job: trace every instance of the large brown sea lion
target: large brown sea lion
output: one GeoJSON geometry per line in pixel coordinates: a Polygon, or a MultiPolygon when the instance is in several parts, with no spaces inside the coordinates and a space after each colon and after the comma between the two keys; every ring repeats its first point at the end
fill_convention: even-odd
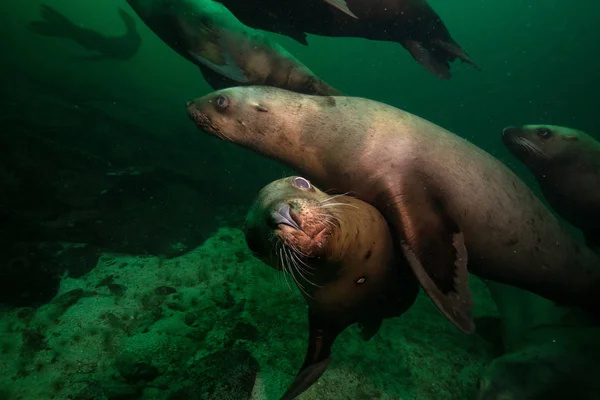
{"type": "Polygon", "coordinates": [[[285,34],[306,45],[306,33],[335,37],[360,37],[373,40],[390,41],[399,43],[409,51],[413,58],[428,70],[440,78],[450,79],[449,63],[457,58],[478,68],[463,49],[455,42],[441,18],[425,0],[347,0],[343,1],[319,0],[216,0],[227,6],[243,23],[258,29],[262,29],[285,34]]]}
{"type": "Polygon", "coordinates": [[[554,210],[567,221],[582,231],[588,245],[596,249],[600,249],[600,143],[582,131],[566,127],[550,125],[526,125],[519,127],[508,127],[503,130],[502,138],[505,145],[535,176],[545,198],[554,210]]]}
{"type": "Polygon", "coordinates": [[[211,0],[126,0],[131,7],[157,36],[179,54],[199,67],[205,79],[213,89],[242,85],[266,85],[275,86],[298,92],[319,95],[333,95],[341,93],[318,77],[307,67],[294,57],[282,47],[268,38],[265,33],[245,26],[221,4],[211,0]]]}
{"type": "Polygon", "coordinates": [[[600,382],[597,377],[597,363],[600,356],[600,343],[597,338],[600,331],[600,327],[591,326],[590,318],[579,310],[559,306],[532,293],[510,286],[493,282],[486,282],[498,307],[502,322],[505,353],[491,362],[484,370],[477,387],[476,400],[559,400],[573,398],[584,400],[596,400],[600,391],[600,382]]]}
{"type": "Polygon", "coordinates": [[[467,333],[474,330],[466,270],[482,278],[517,286],[566,305],[578,306],[596,314],[600,306],[600,261],[592,251],[575,240],[527,186],[507,167],[498,160],[466,140],[422,118],[379,102],[361,98],[310,96],[268,87],[239,87],[221,90],[187,103],[188,114],[198,127],[208,133],[286,164],[321,187],[339,192],[352,191],[356,197],[373,205],[384,215],[421,285],[439,308],[455,325],[467,333]]]}
{"type": "Polygon", "coordinates": [[[245,234],[248,245],[255,255],[271,267],[287,272],[299,288],[308,305],[309,327],[309,343],[304,363],[294,381],[281,400],[293,399],[313,384],[323,374],[331,359],[331,348],[337,336],[351,324],[360,323],[363,337],[367,340],[377,332],[383,319],[401,315],[414,303],[419,289],[418,283],[402,256],[396,256],[394,245],[387,223],[374,207],[355,198],[344,195],[331,196],[321,191],[304,178],[295,176],[274,181],[262,189],[248,214],[245,226],[245,234]]]}

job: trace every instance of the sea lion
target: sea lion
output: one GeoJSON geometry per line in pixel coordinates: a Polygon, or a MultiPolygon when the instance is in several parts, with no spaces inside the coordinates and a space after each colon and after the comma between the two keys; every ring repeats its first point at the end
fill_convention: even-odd
{"type": "Polygon", "coordinates": [[[419,290],[418,283],[402,256],[397,257],[387,223],[374,207],[355,198],[345,195],[331,196],[318,189],[303,177],[294,176],[274,181],[263,188],[249,211],[245,225],[245,235],[248,246],[256,256],[270,266],[288,273],[299,288],[308,305],[309,330],[309,342],[305,360],[293,383],[281,399],[290,400],[306,390],[323,374],[331,359],[331,348],[337,336],[352,323],[361,324],[363,339],[368,340],[377,332],[383,319],[402,315],[414,302],[419,290]]]}
{"type": "Polygon", "coordinates": [[[479,69],[463,49],[454,40],[440,17],[425,0],[346,0],[344,4],[338,1],[332,8],[332,1],[318,0],[260,0],[256,1],[238,0],[217,0],[225,5],[244,23],[255,28],[271,31],[289,36],[303,44],[307,44],[306,33],[334,37],[360,37],[365,39],[397,42],[407,49],[415,60],[429,71],[441,79],[449,79],[451,76],[449,63],[457,58],[479,69]]]}
{"type": "Polygon", "coordinates": [[[472,303],[467,280],[467,270],[480,277],[517,286],[563,304],[581,307],[596,313],[600,305],[600,260],[593,252],[573,238],[550,211],[512,171],[497,159],[468,141],[420,117],[376,101],[354,97],[308,96],[280,89],[254,86],[224,89],[186,103],[188,114],[197,127],[209,134],[249,149],[287,165],[317,185],[337,192],[352,191],[358,198],[375,206],[390,224],[394,237],[426,292],[448,319],[465,332],[473,332],[472,303]]]}
{"type": "Polygon", "coordinates": [[[341,93],[319,78],[307,67],[295,58],[282,47],[268,38],[265,33],[245,26],[221,4],[211,0],[126,0],[131,7],[157,36],[179,54],[199,67],[205,79],[213,89],[242,85],[268,85],[280,87],[297,92],[320,95],[333,95],[341,93]]]}
{"type": "Polygon", "coordinates": [[[503,142],[513,155],[521,161],[535,176],[545,198],[553,209],[564,219],[582,231],[589,246],[600,249],[600,143],[582,131],[566,127],[551,125],[527,125],[519,127],[506,127],[501,134],[503,142]]]}
{"type": "Polygon", "coordinates": [[[70,39],[77,43],[88,50],[97,52],[100,54],[76,58],[94,60],[99,60],[111,58],[118,60],[127,60],[133,57],[139,50],[141,43],[141,37],[138,31],[133,17],[121,9],[117,10],[126,27],[126,33],[116,36],[107,36],[91,29],[85,28],[72,22],[57,10],[47,5],[40,5],[43,21],[32,21],[29,25],[30,30],[42,36],[62,38],[70,39]]]}
{"type": "Polygon", "coordinates": [[[505,353],[491,362],[484,370],[476,388],[476,400],[483,400],[545,400],[574,398],[590,400],[597,399],[600,392],[600,382],[597,378],[597,361],[600,356],[600,343],[597,339],[600,329],[591,325],[590,318],[576,309],[560,307],[548,300],[526,291],[506,285],[493,282],[486,282],[498,307],[502,322],[505,353]]]}

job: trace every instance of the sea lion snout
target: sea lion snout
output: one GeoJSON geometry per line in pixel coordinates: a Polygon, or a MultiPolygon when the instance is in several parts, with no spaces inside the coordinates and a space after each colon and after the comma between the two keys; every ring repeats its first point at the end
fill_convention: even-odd
{"type": "Polygon", "coordinates": [[[508,138],[514,136],[518,132],[518,128],[514,126],[507,126],[509,127],[505,127],[502,132],[502,137],[504,138],[508,138]]]}
{"type": "Polygon", "coordinates": [[[290,213],[291,209],[290,205],[286,203],[283,203],[277,206],[275,211],[271,215],[272,222],[276,225],[286,225],[298,230],[302,229],[294,219],[290,213]]]}

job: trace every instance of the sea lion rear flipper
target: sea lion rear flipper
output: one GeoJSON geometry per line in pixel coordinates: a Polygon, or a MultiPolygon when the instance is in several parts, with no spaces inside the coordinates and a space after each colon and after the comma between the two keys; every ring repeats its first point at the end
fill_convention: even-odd
{"type": "Polygon", "coordinates": [[[437,59],[432,52],[425,47],[423,43],[412,40],[408,40],[402,43],[402,44],[409,52],[415,60],[433,74],[442,79],[450,79],[451,77],[449,65],[447,61],[441,61],[437,59]]]}
{"type": "Polygon", "coordinates": [[[358,18],[348,7],[345,0],[325,0],[326,3],[334,7],[348,15],[354,18],[358,19],[358,18]]]}
{"type": "Polygon", "coordinates": [[[280,400],[293,400],[316,382],[326,370],[331,359],[331,348],[336,338],[343,329],[333,325],[324,318],[318,316],[309,309],[309,341],[306,356],[303,364],[291,385],[280,400]]]}
{"type": "Polygon", "coordinates": [[[444,50],[449,53],[454,57],[458,57],[464,62],[468,63],[474,67],[481,72],[481,69],[468,55],[458,44],[445,41],[441,40],[434,40],[435,45],[436,44],[444,50]]]}
{"type": "Polygon", "coordinates": [[[468,285],[467,254],[463,234],[457,224],[447,212],[443,198],[435,193],[435,185],[428,185],[426,179],[420,179],[417,174],[408,172],[402,176],[406,179],[401,188],[401,201],[395,201],[387,207],[394,207],[388,214],[393,217],[389,220],[396,230],[403,233],[402,250],[414,273],[423,288],[442,313],[457,327],[464,332],[473,333],[475,329],[472,313],[472,296],[468,285]]]}

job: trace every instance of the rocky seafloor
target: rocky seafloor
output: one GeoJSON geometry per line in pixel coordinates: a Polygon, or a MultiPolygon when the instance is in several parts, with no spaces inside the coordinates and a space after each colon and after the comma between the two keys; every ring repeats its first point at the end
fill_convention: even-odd
{"type": "MultiPolygon", "coordinates": [[[[61,279],[59,292],[50,302],[39,307],[5,308],[0,311],[0,400],[70,399],[81,400],[165,399],[256,400],[278,399],[293,379],[304,358],[307,334],[306,306],[297,289],[290,290],[280,275],[254,258],[246,247],[241,230],[222,227],[198,248],[177,258],[139,257],[102,253],[95,268],[77,278],[65,276],[61,279]]],[[[368,342],[363,341],[355,327],[348,328],[338,339],[333,350],[333,360],[323,377],[299,398],[303,400],[382,399],[465,399],[471,397],[482,369],[497,353],[497,345],[480,334],[465,335],[448,322],[422,292],[415,305],[402,317],[385,321],[380,332],[368,342]]],[[[496,310],[482,282],[473,277],[470,283],[476,299],[475,317],[495,316],[496,310]]]]}

